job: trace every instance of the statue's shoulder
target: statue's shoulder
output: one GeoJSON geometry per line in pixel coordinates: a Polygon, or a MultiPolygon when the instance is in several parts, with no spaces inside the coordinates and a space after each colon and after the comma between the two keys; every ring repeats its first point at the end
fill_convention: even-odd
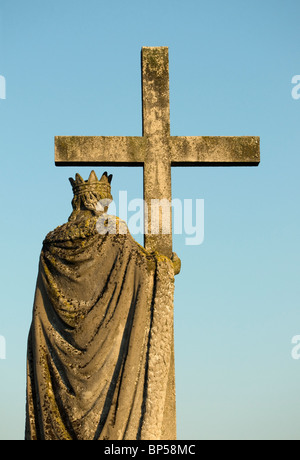
{"type": "Polygon", "coordinates": [[[115,235],[130,235],[126,222],[116,216],[105,214],[104,215],[80,219],[74,221],[70,221],[56,228],[52,231],[48,233],[43,243],[55,243],[61,241],[66,241],[86,238],[97,235],[108,235],[106,234],[115,235]]]}
{"type": "Polygon", "coordinates": [[[96,216],[91,218],[73,222],[68,222],[62,225],[57,227],[52,231],[48,233],[44,240],[44,243],[53,243],[61,241],[75,240],[81,238],[86,238],[93,235],[97,234],[96,226],[97,222],[96,216]]]}

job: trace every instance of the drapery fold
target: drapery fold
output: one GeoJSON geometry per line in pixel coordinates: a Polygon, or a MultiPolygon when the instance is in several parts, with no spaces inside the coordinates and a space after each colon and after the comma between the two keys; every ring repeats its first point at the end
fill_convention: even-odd
{"type": "Polygon", "coordinates": [[[46,237],[41,254],[34,304],[32,323],[28,339],[26,439],[66,440],[137,439],[162,439],[165,431],[168,382],[172,368],[174,270],[171,260],[156,253],[149,253],[136,242],[128,232],[119,233],[111,232],[109,223],[106,234],[100,235],[96,228],[96,218],[68,223],[56,229],[46,237]]]}

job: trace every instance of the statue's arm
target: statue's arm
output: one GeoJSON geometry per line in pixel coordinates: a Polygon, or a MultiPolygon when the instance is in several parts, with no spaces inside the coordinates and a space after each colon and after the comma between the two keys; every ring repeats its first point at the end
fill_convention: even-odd
{"type": "Polygon", "coordinates": [[[176,275],[180,273],[181,267],[181,260],[175,252],[173,252],[172,255],[171,259],[173,264],[174,270],[174,274],[176,275]]]}

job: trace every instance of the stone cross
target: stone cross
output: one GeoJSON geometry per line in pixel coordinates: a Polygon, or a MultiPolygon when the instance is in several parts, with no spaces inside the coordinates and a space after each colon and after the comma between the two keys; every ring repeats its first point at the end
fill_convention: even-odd
{"type": "Polygon", "coordinates": [[[55,165],[60,166],[68,166],[73,165],[84,166],[143,166],[144,189],[145,213],[144,241],[146,250],[155,250],[171,258],[172,252],[172,230],[167,234],[162,233],[162,218],[152,212],[153,204],[160,200],[171,203],[171,166],[255,166],[259,164],[260,158],[259,137],[244,136],[240,137],[217,137],[213,136],[187,137],[170,136],[169,82],[169,63],[167,47],[142,47],[142,90],[143,112],[143,137],[81,136],[59,136],[55,138],[55,165]],[[154,218],[159,219],[159,232],[153,222],[154,218]],[[156,228],[156,234],[151,233],[152,228],[156,228]]]}
{"type": "MultiPolygon", "coordinates": [[[[257,166],[260,160],[259,137],[251,137],[247,136],[239,137],[179,137],[170,135],[169,81],[168,47],[142,47],[142,54],[143,137],[74,136],[59,136],[55,138],[55,162],[57,166],[110,166],[143,166],[144,184],[145,217],[144,236],[145,248],[172,257],[172,237],[171,222],[169,233],[162,233],[163,223],[162,215],[152,214],[154,203],[163,201],[169,203],[169,217],[171,221],[171,166],[257,166]],[[153,219],[159,220],[154,225],[153,219]]],[[[168,422],[165,428],[166,439],[176,439],[176,407],[175,388],[174,339],[171,347],[172,353],[165,410],[165,415],[168,422]]]]}

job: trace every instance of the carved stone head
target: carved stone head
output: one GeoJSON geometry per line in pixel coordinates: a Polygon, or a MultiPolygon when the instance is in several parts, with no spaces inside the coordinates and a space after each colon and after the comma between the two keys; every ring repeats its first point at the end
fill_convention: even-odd
{"type": "Polygon", "coordinates": [[[79,214],[88,211],[95,215],[101,215],[102,213],[107,211],[109,205],[113,199],[111,192],[111,187],[112,175],[107,176],[107,172],[104,172],[100,180],[98,180],[97,176],[94,170],[90,172],[90,176],[86,182],[77,172],[75,179],[69,178],[73,190],[74,196],[72,201],[73,211],[68,221],[76,220],[79,214]]]}

